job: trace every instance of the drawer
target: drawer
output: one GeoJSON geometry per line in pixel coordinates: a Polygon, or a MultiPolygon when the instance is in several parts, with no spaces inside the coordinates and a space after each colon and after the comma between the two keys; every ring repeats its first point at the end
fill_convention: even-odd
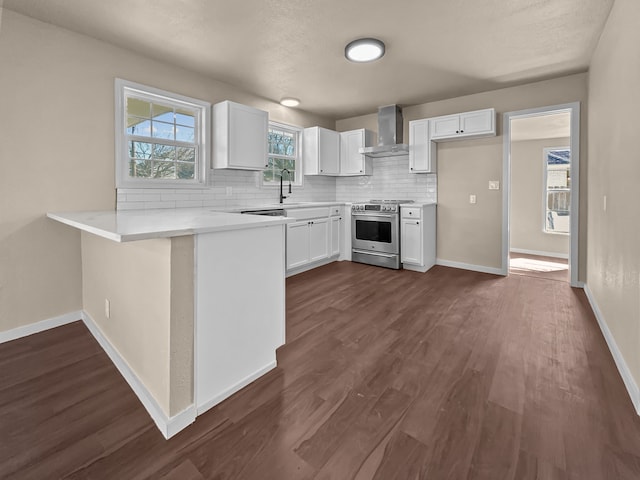
{"type": "Polygon", "coordinates": [[[315,207],[313,208],[302,208],[286,209],[285,212],[286,216],[289,217],[299,219],[307,219],[323,217],[329,217],[329,207],[315,207]]]}
{"type": "Polygon", "coordinates": [[[401,212],[402,218],[421,218],[421,208],[419,207],[401,207],[401,212]]]}
{"type": "Polygon", "coordinates": [[[340,206],[331,206],[333,207],[329,207],[330,212],[330,216],[340,216],[342,213],[342,207],[340,206]]]}

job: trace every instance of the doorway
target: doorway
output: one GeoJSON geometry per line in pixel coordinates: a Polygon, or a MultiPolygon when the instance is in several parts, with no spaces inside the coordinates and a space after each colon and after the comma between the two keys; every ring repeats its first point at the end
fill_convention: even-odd
{"type": "Polygon", "coordinates": [[[578,243],[579,103],[561,105],[504,113],[503,206],[503,237],[502,266],[503,274],[521,274],[570,282],[572,286],[578,286],[578,243]]]}

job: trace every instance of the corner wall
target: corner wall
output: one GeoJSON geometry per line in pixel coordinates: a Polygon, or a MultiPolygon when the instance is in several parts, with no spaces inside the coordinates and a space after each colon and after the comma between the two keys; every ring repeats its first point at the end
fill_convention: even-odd
{"type": "MultiPolygon", "coordinates": [[[[334,120],[281,106],[277,103],[244,92],[233,86],[125,50],[97,40],[0,8],[0,126],[0,159],[2,170],[0,177],[0,333],[82,309],[80,235],[78,231],[45,218],[45,212],[53,211],[113,210],[116,205],[114,154],[114,79],[118,77],[215,103],[229,99],[269,111],[272,120],[303,126],[319,125],[334,129],[334,120]]],[[[165,191],[167,206],[186,201],[226,200],[226,185],[233,186],[234,196],[230,199],[248,203],[261,201],[259,194],[276,201],[277,189],[260,189],[253,184],[245,188],[248,180],[240,173],[226,172],[215,179],[206,193],[165,191]]],[[[335,193],[335,180],[309,182],[303,194],[317,187],[332,198],[335,193]]],[[[153,194],[150,201],[162,200],[161,194],[153,194]]]]}
{"type": "MultiPolygon", "coordinates": [[[[502,169],[503,150],[502,115],[507,112],[574,102],[581,102],[580,163],[580,231],[578,280],[586,280],[587,222],[587,74],[583,73],[534,83],[403,108],[404,124],[404,141],[408,142],[408,121],[493,107],[497,113],[497,137],[438,143],[437,195],[438,199],[437,222],[437,259],[452,263],[474,265],[489,271],[501,268],[502,258],[502,191],[488,191],[488,180],[499,180],[503,186],[502,169]],[[469,194],[477,195],[477,205],[469,204],[469,194]]],[[[376,130],[376,114],[338,120],[337,125],[340,130],[359,128],[368,128],[376,130]]]]}
{"type": "Polygon", "coordinates": [[[617,361],[623,360],[635,382],[635,389],[640,383],[640,243],[640,216],[637,209],[640,204],[640,164],[638,152],[638,114],[640,103],[640,30],[637,23],[640,18],[640,3],[636,0],[616,0],[593,57],[589,74],[589,190],[588,267],[587,284],[590,300],[598,307],[601,321],[605,323],[605,337],[608,329],[612,338],[608,338],[615,357],[617,361]],[[603,203],[606,195],[606,211],[603,203]]]}

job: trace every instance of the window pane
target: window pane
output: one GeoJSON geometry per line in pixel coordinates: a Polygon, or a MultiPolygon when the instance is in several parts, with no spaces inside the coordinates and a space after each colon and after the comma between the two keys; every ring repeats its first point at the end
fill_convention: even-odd
{"type": "Polygon", "coordinates": [[[192,127],[195,127],[195,120],[194,113],[186,110],[176,109],[175,122],[180,125],[192,127]]]}
{"type": "Polygon", "coordinates": [[[183,126],[176,126],[176,140],[179,141],[190,142],[194,142],[195,138],[194,133],[194,128],[183,126]]]}
{"type": "Polygon", "coordinates": [[[195,148],[181,147],[177,147],[176,154],[176,160],[186,162],[195,162],[195,148]]]}
{"type": "Polygon", "coordinates": [[[153,118],[154,121],[159,121],[173,124],[174,122],[174,116],[173,111],[168,111],[170,112],[166,112],[159,115],[155,115],[153,118]]]}
{"type": "Polygon", "coordinates": [[[176,147],[167,145],[157,144],[153,144],[153,157],[157,159],[167,159],[174,160],[176,152],[176,147]]]}
{"type": "Polygon", "coordinates": [[[152,119],[154,120],[161,121],[169,123],[174,123],[174,111],[172,107],[168,107],[163,105],[156,104],[152,104],[152,119]]]}
{"type": "Polygon", "coordinates": [[[140,99],[127,97],[126,110],[127,108],[127,114],[145,118],[151,118],[151,103],[140,99]]]}
{"type": "Polygon", "coordinates": [[[182,179],[195,179],[195,165],[191,164],[179,163],[177,166],[177,178],[182,179]]]}
{"type": "Polygon", "coordinates": [[[127,134],[134,135],[151,137],[151,122],[147,119],[142,119],[137,117],[133,117],[129,116],[127,123],[127,134]]]}
{"type": "Polygon", "coordinates": [[[130,141],[129,144],[129,157],[139,159],[150,159],[152,156],[152,144],[150,143],[130,141]]]}
{"type": "Polygon", "coordinates": [[[153,167],[153,178],[175,178],[176,174],[176,166],[174,162],[155,161],[153,167]]]}
{"type": "Polygon", "coordinates": [[[131,159],[130,162],[130,170],[129,174],[131,177],[144,178],[150,178],[152,173],[152,161],[148,160],[135,160],[131,159]]]}
{"type": "Polygon", "coordinates": [[[153,121],[152,126],[152,136],[156,138],[160,138],[172,140],[174,139],[174,125],[166,123],[153,121]]]}

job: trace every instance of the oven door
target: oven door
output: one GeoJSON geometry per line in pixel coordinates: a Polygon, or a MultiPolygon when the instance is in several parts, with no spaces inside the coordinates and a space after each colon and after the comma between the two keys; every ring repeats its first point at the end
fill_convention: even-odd
{"type": "Polygon", "coordinates": [[[352,249],[394,254],[399,254],[399,224],[397,214],[380,214],[364,215],[354,214],[352,217],[352,249]]]}

